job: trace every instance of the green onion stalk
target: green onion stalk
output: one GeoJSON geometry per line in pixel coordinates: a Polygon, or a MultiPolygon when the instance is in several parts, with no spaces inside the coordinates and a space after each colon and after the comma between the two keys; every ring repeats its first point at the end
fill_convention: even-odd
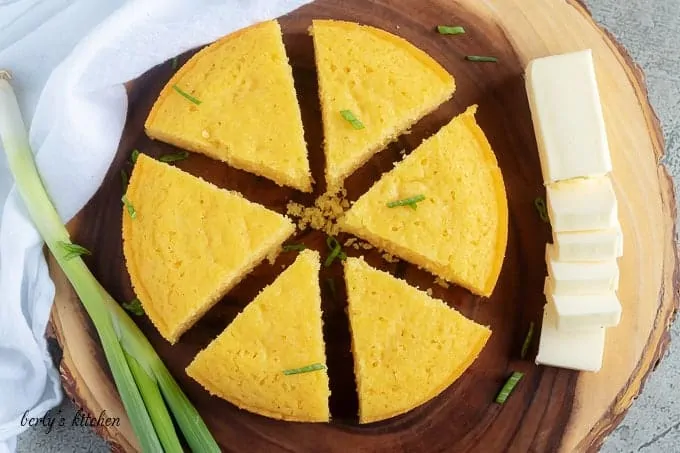
{"type": "Polygon", "coordinates": [[[66,276],[69,280],[95,326],[118,391],[143,452],[183,452],[173,419],[180,429],[189,447],[196,452],[220,452],[219,448],[204,422],[142,332],[121,307],[96,280],[81,258],[69,235],[47,193],[40,178],[28,140],[27,133],[10,80],[10,73],[0,70],[0,136],[15,183],[35,226],[66,276]]]}

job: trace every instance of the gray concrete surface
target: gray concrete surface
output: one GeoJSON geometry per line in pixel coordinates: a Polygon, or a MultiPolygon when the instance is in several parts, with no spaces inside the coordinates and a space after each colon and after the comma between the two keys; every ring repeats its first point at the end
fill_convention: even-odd
{"type": "MultiPolygon", "coordinates": [[[[586,0],[596,19],[614,34],[646,72],[650,98],[662,122],[667,145],[667,156],[665,160],[677,182],[680,174],[680,0],[586,0]]],[[[669,352],[655,372],[649,378],[641,395],[636,401],[622,423],[607,440],[601,451],[605,453],[646,452],[680,453],[680,326],[677,322],[672,329],[672,340],[669,352]]],[[[108,452],[107,445],[89,429],[67,425],[63,427],[56,426],[48,435],[45,428],[33,428],[19,438],[18,449],[19,453],[56,452],[108,452]]],[[[71,420],[75,414],[71,402],[65,402],[50,415],[71,420]]]]}

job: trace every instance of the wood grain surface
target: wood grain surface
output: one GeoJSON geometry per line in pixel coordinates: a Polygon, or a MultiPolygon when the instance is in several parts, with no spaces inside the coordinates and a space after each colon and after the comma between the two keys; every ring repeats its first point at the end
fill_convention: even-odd
{"type": "MultiPolygon", "coordinates": [[[[284,252],[273,265],[263,263],[173,346],[161,338],[146,318],[137,318],[141,327],[205,419],[224,451],[310,452],[383,451],[486,451],[596,451],[604,438],[619,421],[668,345],[668,326],[678,303],[678,260],[675,243],[675,203],[671,179],[659,161],[664,151],[659,124],[648,102],[642,73],[615,41],[595,24],[580,2],[557,0],[350,0],[319,0],[281,19],[302,110],[314,179],[323,181],[322,136],[311,38],[306,34],[312,18],[337,18],[370,24],[398,34],[432,55],[456,77],[457,91],[453,98],[357,171],[346,183],[350,199],[355,199],[400,158],[399,151],[409,151],[471,103],[479,104],[478,119],[495,151],[505,178],[510,214],[507,256],[493,297],[485,301],[458,287],[445,289],[435,285],[431,275],[403,262],[388,264],[377,251],[366,252],[367,261],[435,294],[468,316],[494,330],[487,347],[466,374],[434,400],[402,416],[383,422],[361,426],[356,423],[356,401],[344,293],[335,301],[325,287],[323,304],[333,420],[330,424],[305,424],[276,421],[242,411],[210,395],[184,374],[184,368],[282,268],[290,264],[295,255],[284,252]],[[550,236],[549,226],[540,220],[532,201],[544,193],[529,110],[524,89],[523,68],[531,58],[587,48],[593,48],[614,166],[613,176],[625,239],[619,295],[625,311],[620,327],[608,330],[604,369],[595,375],[533,365],[535,342],[526,361],[518,357],[529,322],[540,324],[543,303],[544,247],[550,236]],[[493,403],[496,392],[514,369],[527,374],[504,407],[493,403]],[[462,36],[442,36],[433,31],[438,24],[463,25],[468,32],[462,36]],[[496,55],[497,64],[467,62],[464,55],[496,55]]],[[[130,170],[129,155],[134,147],[154,157],[177,149],[145,137],[142,124],[154,100],[174,70],[168,61],[129,84],[130,108],[120,149],[99,191],[70,225],[75,240],[95,253],[85,261],[114,297],[122,302],[134,297],[123,261],[121,237],[121,169],[130,170]]],[[[52,261],[51,272],[58,288],[51,323],[64,352],[61,369],[66,391],[78,404],[96,415],[103,410],[124,420],[119,429],[101,428],[115,451],[135,451],[137,446],[92,327],[65,279],[52,261]]],[[[302,194],[195,154],[177,166],[283,213],[288,199],[309,205],[325,188],[318,183],[312,195],[302,194]]],[[[294,239],[325,252],[325,235],[307,230],[294,239]]],[[[332,276],[341,283],[340,265],[321,272],[321,282],[332,276]]]]}

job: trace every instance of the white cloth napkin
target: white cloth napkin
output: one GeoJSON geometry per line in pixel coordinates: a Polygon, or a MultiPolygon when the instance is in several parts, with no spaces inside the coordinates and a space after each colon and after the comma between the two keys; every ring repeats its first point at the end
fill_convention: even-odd
{"type": "MultiPolygon", "coordinates": [[[[98,188],[116,151],[126,118],[127,100],[123,83],[135,78],[153,66],[187,50],[212,41],[223,35],[256,22],[280,16],[310,1],[303,0],[23,0],[8,6],[0,6],[0,68],[12,70],[25,119],[30,119],[30,139],[44,183],[63,220],[67,221],[79,211],[98,188]]],[[[29,427],[21,425],[22,416],[40,417],[62,400],[59,377],[47,353],[44,333],[54,295],[54,287],[49,278],[40,240],[13,186],[4,155],[0,151],[0,205],[4,204],[0,227],[0,453],[14,451],[16,435],[29,427]]]]}

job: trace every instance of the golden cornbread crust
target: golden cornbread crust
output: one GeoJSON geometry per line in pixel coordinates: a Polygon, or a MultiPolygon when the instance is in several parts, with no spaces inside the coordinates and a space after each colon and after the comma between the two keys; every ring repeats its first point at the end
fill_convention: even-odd
{"type": "Polygon", "coordinates": [[[474,119],[477,106],[472,106],[423,143],[377,182],[353,205],[339,221],[340,229],[365,239],[390,253],[426,269],[440,278],[464,287],[477,295],[490,296],[494,289],[504,260],[508,233],[508,210],[504,182],[494,154],[483,132],[474,119]],[[421,195],[426,198],[417,204],[416,210],[406,206],[389,208],[386,203],[411,197],[421,195]]]}
{"type": "Polygon", "coordinates": [[[223,333],[198,354],[186,370],[187,374],[197,381],[209,392],[231,402],[240,408],[272,418],[303,422],[327,422],[330,416],[328,402],[330,393],[328,376],[325,369],[286,376],[282,371],[326,362],[322,328],[321,296],[318,278],[321,257],[317,251],[306,250],[300,253],[295,262],[257,296],[236,318],[223,333]]]}
{"type": "Polygon", "coordinates": [[[302,122],[291,69],[286,55],[278,22],[268,21],[241,30],[222,38],[198,52],[178,70],[162,90],[145,123],[146,132],[151,137],[226,162],[234,167],[263,176],[281,185],[289,186],[305,192],[312,192],[312,183],[302,122]],[[176,91],[175,86],[197,99],[200,105],[191,102],[176,91]]]}
{"type": "Polygon", "coordinates": [[[134,220],[123,206],[123,248],[126,264],[134,290],[147,315],[164,338],[173,343],[234,286],[269,254],[277,252],[281,245],[294,231],[295,227],[289,219],[243,198],[240,194],[222,189],[169,165],[140,154],[135,164],[125,196],[136,211],[134,220]]]}
{"type": "Polygon", "coordinates": [[[359,423],[369,423],[387,419],[406,412],[432,399],[453,383],[477,358],[492,333],[489,329],[466,318],[451,307],[385,272],[372,268],[361,258],[349,258],[344,262],[345,279],[348,297],[348,312],[352,336],[352,347],[359,404],[359,423]]]}
{"type": "Polygon", "coordinates": [[[339,188],[344,180],[371,157],[420,119],[452,96],[455,89],[455,79],[434,59],[404,39],[377,28],[349,22],[330,20],[314,20],[310,32],[313,36],[325,140],[326,170],[326,180],[329,188],[339,188]],[[365,125],[364,129],[356,129],[340,114],[344,110],[348,110],[365,125]]]}

